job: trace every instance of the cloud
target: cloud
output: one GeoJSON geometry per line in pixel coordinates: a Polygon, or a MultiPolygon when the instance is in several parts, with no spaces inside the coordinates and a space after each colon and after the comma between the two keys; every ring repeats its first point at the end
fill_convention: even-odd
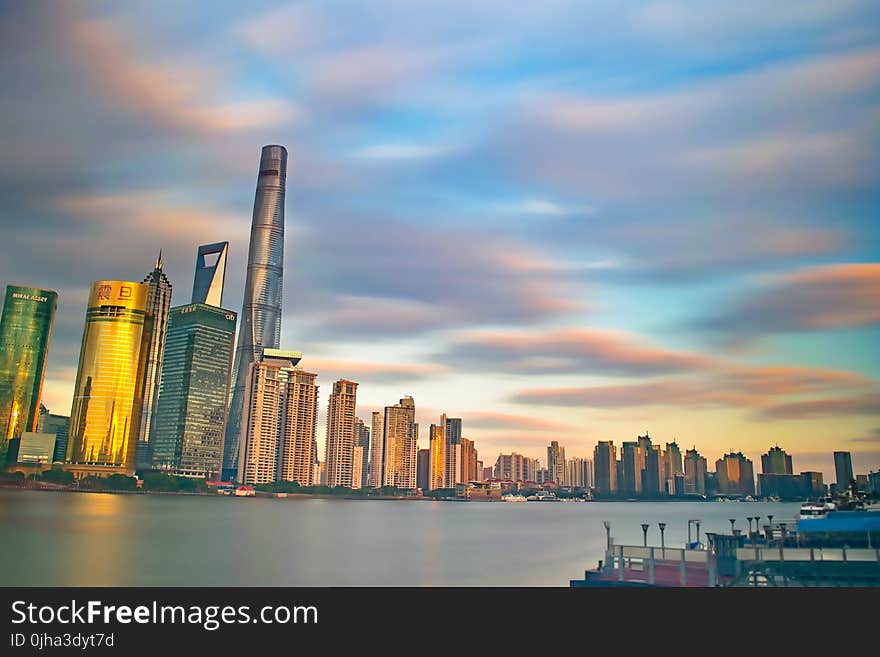
{"type": "Polygon", "coordinates": [[[579,275],[545,257],[537,249],[483,230],[418,224],[348,212],[326,213],[320,226],[308,226],[297,237],[297,256],[291,260],[293,280],[309,280],[311,295],[301,296],[298,315],[310,326],[309,332],[324,339],[329,336],[391,337],[479,324],[530,324],[584,308],[585,303],[570,292],[579,275]]]}
{"type": "Polygon", "coordinates": [[[634,384],[561,388],[541,388],[524,390],[513,396],[512,401],[519,404],[549,406],[602,408],[623,408],[649,406],[703,407],[748,406],[756,403],[757,399],[754,395],[729,391],[719,391],[707,390],[698,382],[692,382],[676,380],[634,384]]]}
{"type": "Polygon", "coordinates": [[[83,69],[112,100],[115,105],[135,115],[140,115],[173,127],[189,131],[216,133],[244,131],[284,124],[296,117],[297,111],[289,102],[278,98],[256,98],[239,101],[221,100],[220,90],[228,73],[215,65],[190,63],[177,58],[172,60],[140,57],[135,52],[134,35],[119,22],[109,19],[73,20],[68,27],[74,47],[82,61],[83,69]]]}
{"type": "Polygon", "coordinates": [[[595,214],[595,209],[589,206],[572,206],[564,205],[548,199],[540,198],[527,198],[515,203],[498,204],[498,211],[506,213],[529,215],[556,216],[565,216],[591,214],[595,214]]]}
{"type": "Polygon", "coordinates": [[[746,366],[730,365],[728,370],[719,372],[715,378],[719,385],[753,395],[771,397],[784,395],[803,394],[829,390],[842,391],[862,388],[871,385],[870,379],[859,374],[850,372],[790,366],[746,366]]]}
{"type": "Polygon", "coordinates": [[[455,148],[447,145],[434,145],[414,143],[396,142],[398,143],[378,143],[362,148],[355,152],[356,157],[369,160],[396,161],[402,160],[407,161],[440,157],[455,152],[455,148]]]}
{"type": "Polygon", "coordinates": [[[628,267],[607,272],[601,280],[678,283],[716,278],[762,266],[840,256],[869,228],[861,212],[840,211],[830,198],[870,203],[878,181],[876,94],[880,77],[880,49],[860,49],[787,58],[740,68],[722,75],[684,77],[674,84],[631,91],[591,89],[575,92],[569,87],[537,90],[511,105],[473,157],[492,162],[509,181],[581,204],[601,208],[595,214],[546,225],[540,236],[543,241],[570,247],[585,245],[625,261],[628,267]]]}
{"type": "Polygon", "coordinates": [[[697,321],[694,327],[737,341],[769,334],[834,330],[880,325],[880,263],[853,263],[804,268],[794,272],[775,276],[755,287],[751,293],[735,302],[731,308],[713,317],[697,321]]]}
{"type": "Polygon", "coordinates": [[[501,371],[525,374],[572,373],[638,376],[699,370],[709,365],[709,358],[693,353],[675,351],[648,344],[632,335],[621,331],[593,329],[564,328],[541,331],[509,331],[491,330],[461,332],[453,340],[449,351],[438,357],[444,362],[450,362],[458,367],[481,371],[501,371]]]}
{"type": "Polygon", "coordinates": [[[465,428],[469,430],[473,427],[482,430],[503,429],[517,431],[525,431],[553,433],[574,431],[573,427],[554,420],[549,420],[539,417],[496,412],[467,412],[465,419],[465,428]]]}
{"type": "Polygon", "coordinates": [[[880,443],[880,426],[871,430],[868,435],[863,436],[851,439],[852,442],[861,443],[880,443]]]}
{"type": "Polygon", "coordinates": [[[734,408],[751,409],[760,416],[795,417],[812,413],[834,413],[849,407],[856,413],[862,413],[876,386],[872,380],[854,373],[813,368],[772,366],[745,366],[718,359],[702,362],[703,367],[685,377],[667,377],[638,383],[525,389],[513,396],[511,402],[529,405],[601,408],[609,409],[658,406],[678,408],[734,408]],[[821,394],[848,395],[835,400],[804,400],[803,395],[821,394]]]}
{"type": "Polygon", "coordinates": [[[306,355],[302,362],[303,367],[318,374],[323,379],[333,379],[346,378],[357,382],[362,385],[406,382],[440,377],[446,373],[446,369],[438,365],[428,364],[399,364],[317,358],[310,358],[306,355]]]}
{"type": "Polygon", "coordinates": [[[777,404],[764,409],[761,414],[766,418],[781,419],[806,419],[824,417],[835,417],[859,415],[880,415],[880,393],[875,392],[854,397],[842,398],[828,398],[777,404]]]}

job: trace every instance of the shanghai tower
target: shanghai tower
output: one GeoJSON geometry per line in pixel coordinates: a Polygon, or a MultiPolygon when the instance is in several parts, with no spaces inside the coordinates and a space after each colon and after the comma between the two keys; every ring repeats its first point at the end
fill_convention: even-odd
{"type": "Polygon", "coordinates": [[[240,429],[246,381],[250,364],[259,359],[265,349],[277,349],[280,343],[282,292],[285,190],[286,182],[287,150],[281,145],[269,145],[262,148],[252,219],[246,278],[232,381],[232,392],[223,451],[223,479],[230,480],[236,476],[238,465],[240,429]]]}

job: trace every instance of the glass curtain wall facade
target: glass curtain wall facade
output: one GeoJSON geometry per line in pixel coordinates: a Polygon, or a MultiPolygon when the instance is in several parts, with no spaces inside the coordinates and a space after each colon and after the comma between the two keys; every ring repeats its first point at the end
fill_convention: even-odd
{"type": "Polygon", "coordinates": [[[147,311],[149,286],[141,283],[121,281],[98,281],[91,286],[70,419],[67,461],[74,463],[122,467],[133,472],[141,418],[149,347],[152,334],[152,316],[147,311]]]}
{"type": "Polygon", "coordinates": [[[9,285],[6,289],[2,318],[0,322],[0,464],[5,461],[10,451],[10,441],[20,439],[22,432],[35,432],[39,418],[40,401],[49,346],[57,304],[57,293],[49,290],[9,285]]]}
{"type": "Polygon", "coordinates": [[[271,145],[262,148],[252,221],[245,287],[233,373],[232,394],[227,425],[223,467],[223,479],[233,479],[238,473],[239,439],[245,397],[246,381],[251,363],[257,362],[265,349],[277,349],[280,343],[284,232],[284,218],[287,152],[283,146],[271,145]]]}
{"type": "Polygon", "coordinates": [[[191,304],[171,309],[166,340],[160,392],[155,414],[152,444],[152,467],[173,474],[211,479],[220,475],[235,335],[236,314],[232,311],[204,304],[191,304]]]}

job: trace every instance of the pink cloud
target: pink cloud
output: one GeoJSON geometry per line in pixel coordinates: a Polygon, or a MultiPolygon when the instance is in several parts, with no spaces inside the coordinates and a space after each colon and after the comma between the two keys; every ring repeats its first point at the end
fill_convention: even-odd
{"type": "Polygon", "coordinates": [[[806,268],[771,279],[752,294],[742,299],[731,309],[714,318],[703,321],[698,325],[725,334],[735,339],[770,333],[843,329],[880,324],[880,263],[853,263],[806,268]]]}
{"type": "Polygon", "coordinates": [[[280,125],[298,117],[298,110],[288,101],[272,98],[259,98],[229,102],[221,99],[220,91],[229,73],[216,65],[165,59],[140,57],[135,53],[134,36],[117,21],[73,19],[68,27],[72,42],[84,69],[112,99],[116,105],[164,124],[202,132],[219,133],[239,132],[280,125]]]}
{"type": "Polygon", "coordinates": [[[457,362],[470,362],[472,367],[499,369],[503,371],[536,372],[594,372],[620,374],[644,374],[689,371],[702,369],[711,365],[711,359],[696,353],[672,350],[650,345],[625,332],[611,330],[571,328],[550,330],[542,332],[484,330],[461,332],[455,342],[451,357],[457,362]]]}
{"type": "Polygon", "coordinates": [[[303,366],[317,373],[323,378],[348,378],[361,384],[370,382],[409,381],[441,376],[447,372],[447,368],[434,364],[398,364],[318,358],[310,358],[306,355],[302,362],[303,366]]]}

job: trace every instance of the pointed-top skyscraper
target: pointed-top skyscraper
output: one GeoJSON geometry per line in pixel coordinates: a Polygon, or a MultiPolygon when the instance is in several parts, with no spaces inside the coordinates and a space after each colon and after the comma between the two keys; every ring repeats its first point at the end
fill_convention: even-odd
{"type": "Polygon", "coordinates": [[[138,439],[136,466],[139,469],[149,468],[151,460],[149,445],[153,422],[153,417],[158,396],[167,327],[172,295],[172,285],[163,270],[161,249],[152,271],[141,281],[149,287],[147,301],[147,313],[153,317],[153,324],[146,365],[143,401],[138,439]]]}
{"type": "Polygon", "coordinates": [[[233,375],[232,392],[224,446],[223,477],[230,480],[238,474],[239,438],[246,380],[249,365],[259,359],[265,348],[278,349],[280,342],[281,321],[285,199],[287,151],[283,146],[269,145],[262,148],[252,220],[246,278],[233,375]]]}
{"type": "Polygon", "coordinates": [[[193,285],[192,303],[197,304],[199,303],[222,308],[222,299],[229,242],[224,241],[217,243],[199,246],[193,285]]]}

